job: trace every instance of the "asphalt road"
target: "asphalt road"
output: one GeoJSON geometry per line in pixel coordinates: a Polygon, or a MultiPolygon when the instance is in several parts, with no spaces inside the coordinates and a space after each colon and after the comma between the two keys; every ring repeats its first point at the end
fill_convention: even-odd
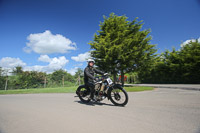
{"type": "Polygon", "coordinates": [[[129,93],[129,104],[125,107],[119,107],[113,106],[111,102],[105,99],[101,104],[82,104],[77,97],[74,97],[74,94],[29,94],[7,95],[0,95],[0,133],[200,133],[200,91],[185,90],[179,89],[167,89],[164,88],[160,89],[155,89],[154,91],[136,92],[129,93]]]}

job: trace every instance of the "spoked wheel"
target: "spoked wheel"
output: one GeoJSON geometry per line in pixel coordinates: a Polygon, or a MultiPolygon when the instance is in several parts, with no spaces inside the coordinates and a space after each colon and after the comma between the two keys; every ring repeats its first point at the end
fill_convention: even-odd
{"type": "Polygon", "coordinates": [[[125,106],[128,102],[128,95],[126,91],[121,87],[116,87],[112,89],[110,93],[110,99],[113,104],[119,106],[125,106]]]}
{"type": "Polygon", "coordinates": [[[81,88],[78,88],[79,93],[78,94],[79,98],[82,102],[86,103],[90,102],[89,96],[90,98],[90,92],[89,88],[83,87],[79,87],[81,88]]]}

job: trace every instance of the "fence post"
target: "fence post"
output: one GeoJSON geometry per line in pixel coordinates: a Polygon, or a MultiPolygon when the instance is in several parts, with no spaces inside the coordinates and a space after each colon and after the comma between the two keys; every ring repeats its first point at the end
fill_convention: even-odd
{"type": "Polygon", "coordinates": [[[46,88],[46,77],[45,75],[44,82],[44,88],[46,88]]]}
{"type": "Polygon", "coordinates": [[[64,86],[64,74],[62,80],[63,88],[64,86]]]}
{"type": "Polygon", "coordinates": [[[6,91],[7,89],[8,76],[6,76],[5,89],[6,91]]]}

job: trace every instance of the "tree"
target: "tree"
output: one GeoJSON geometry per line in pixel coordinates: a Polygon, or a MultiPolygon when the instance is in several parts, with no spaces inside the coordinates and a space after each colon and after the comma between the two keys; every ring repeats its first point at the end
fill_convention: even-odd
{"type": "Polygon", "coordinates": [[[57,85],[58,84],[61,84],[62,83],[64,87],[64,81],[75,82],[75,80],[73,76],[65,71],[61,69],[59,70],[54,71],[51,75],[51,80],[55,81],[57,85]]]}
{"type": "Polygon", "coordinates": [[[200,83],[200,68],[199,70],[200,66],[200,41],[199,43],[197,39],[195,40],[197,41],[191,41],[187,44],[182,47],[179,53],[179,57],[183,65],[182,68],[183,75],[182,76],[186,84],[187,83],[200,83]]]}
{"type": "Polygon", "coordinates": [[[20,66],[18,66],[14,68],[12,73],[15,75],[22,74],[23,72],[23,68],[20,66]]]}
{"type": "Polygon", "coordinates": [[[2,67],[0,67],[0,89],[3,89],[4,87],[5,82],[4,71],[2,67]]]}
{"type": "Polygon", "coordinates": [[[148,60],[156,52],[155,45],[150,44],[151,36],[148,36],[150,32],[150,30],[141,30],[141,29],[143,25],[142,21],[138,21],[137,18],[132,21],[128,21],[126,16],[118,16],[113,13],[111,13],[109,17],[104,17],[104,22],[100,22],[100,30],[97,30],[98,34],[95,33],[93,42],[88,43],[91,45],[91,49],[93,49],[91,52],[91,56],[95,59],[96,63],[97,66],[106,71],[110,71],[114,75],[114,79],[116,79],[116,74],[120,72],[121,73],[121,77],[122,85],[124,84],[124,74],[130,72],[135,71],[140,67],[142,66],[144,60],[148,60]]]}
{"type": "Polygon", "coordinates": [[[76,78],[79,85],[81,84],[81,77],[82,79],[84,74],[82,69],[80,68],[78,68],[78,69],[74,76],[76,78]]]}
{"type": "Polygon", "coordinates": [[[187,44],[183,45],[182,45],[181,49],[180,49],[176,51],[174,47],[172,51],[167,50],[160,54],[160,56],[156,57],[154,62],[149,68],[148,66],[148,70],[144,70],[139,73],[139,75],[141,82],[146,83],[200,83],[200,41],[199,43],[197,39],[196,41],[192,41],[187,44]]]}
{"type": "Polygon", "coordinates": [[[58,83],[61,83],[63,79],[63,76],[67,74],[66,73],[64,70],[60,69],[61,70],[57,70],[52,73],[52,80],[58,83]]]}
{"type": "Polygon", "coordinates": [[[19,75],[19,83],[18,83],[20,86],[20,88],[36,88],[41,86],[44,82],[44,74],[43,72],[31,71],[27,71],[23,72],[23,73],[19,75]]]}

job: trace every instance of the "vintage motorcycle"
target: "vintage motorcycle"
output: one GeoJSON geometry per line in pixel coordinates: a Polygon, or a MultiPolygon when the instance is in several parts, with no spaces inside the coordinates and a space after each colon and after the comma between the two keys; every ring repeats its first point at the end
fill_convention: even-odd
{"type": "MultiPolygon", "coordinates": [[[[112,80],[111,79],[108,75],[106,75],[97,77],[99,79],[96,83],[95,81],[95,86],[94,101],[99,102],[105,99],[106,98],[108,98],[109,101],[110,99],[112,103],[117,106],[125,106],[128,102],[128,95],[127,93],[120,84],[114,84],[112,80]]],[[[91,99],[90,98],[91,93],[90,88],[84,85],[80,85],[77,89],[76,93],[82,102],[86,103],[90,102],[91,99]]]]}

